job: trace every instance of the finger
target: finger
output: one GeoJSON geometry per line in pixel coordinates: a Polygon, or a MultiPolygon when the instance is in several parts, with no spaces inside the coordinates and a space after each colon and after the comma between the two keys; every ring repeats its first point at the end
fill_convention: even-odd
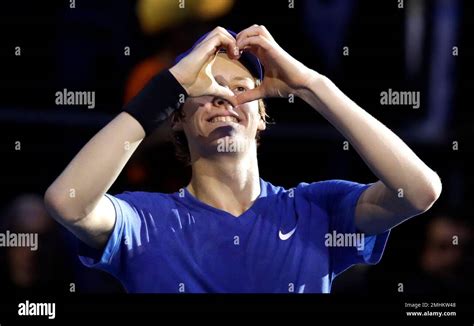
{"type": "Polygon", "coordinates": [[[201,68],[208,65],[214,59],[218,49],[223,47],[228,48],[234,47],[235,45],[234,41],[229,39],[222,34],[216,34],[211,38],[207,41],[203,42],[197,47],[188,55],[182,59],[187,61],[191,64],[201,68]]]}
{"type": "Polygon", "coordinates": [[[259,87],[252,89],[249,90],[241,93],[236,96],[236,100],[239,105],[242,104],[256,100],[264,98],[265,96],[262,88],[259,85],[259,87]]]}
{"type": "Polygon", "coordinates": [[[221,27],[217,27],[206,36],[206,37],[200,44],[207,42],[217,35],[223,35],[227,40],[232,41],[233,46],[228,46],[226,47],[226,51],[231,59],[236,59],[239,54],[239,50],[236,46],[236,40],[228,31],[221,27]]]}
{"type": "Polygon", "coordinates": [[[254,25],[242,31],[236,35],[237,45],[241,49],[240,42],[243,40],[249,37],[261,35],[271,41],[273,40],[273,38],[266,28],[262,25],[254,25]]]}
{"type": "Polygon", "coordinates": [[[261,35],[257,35],[255,36],[251,36],[240,40],[239,48],[244,49],[247,47],[251,48],[257,46],[264,49],[269,49],[270,45],[271,47],[270,41],[263,36],[261,35]]]}
{"type": "Polygon", "coordinates": [[[236,39],[240,37],[245,37],[258,35],[262,35],[269,38],[272,38],[270,34],[266,28],[262,25],[259,25],[255,24],[243,30],[236,35],[236,39]]]}
{"type": "Polygon", "coordinates": [[[274,41],[274,38],[273,37],[268,30],[264,25],[259,25],[262,32],[262,36],[263,35],[268,39],[272,41],[274,41]]]}
{"type": "Polygon", "coordinates": [[[226,29],[219,26],[218,26],[210,32],[208,34],[204,39],[202,42],[203,42],[211,38],[217,34],[221,34],[225,35],[230,38],[235,40],[234,36],[231,35],[226,29]]]}
{"type": "Polygon", "coordinates": [[[221,33],[217,33],[207,41],[202,43],[199,50],[205,51],[204,52],[207,57],[215,54],[219,49],[224,48],[228,56],[232,59],[236,58],[239,54],[239,49],[237,48],[235,39],[229,37],[221,33]]]}

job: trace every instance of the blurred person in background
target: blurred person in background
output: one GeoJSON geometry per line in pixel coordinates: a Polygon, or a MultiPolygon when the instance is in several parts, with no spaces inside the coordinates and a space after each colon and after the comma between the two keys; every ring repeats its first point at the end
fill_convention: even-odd
{"type": "Polygon", "coordinates": [[[442,294],[471,293],[474,289],[474,283],[473,278],[474,268],[472,255],[472,229],[466,221],[460,218],[456,218],[449,213],[438,212],[430,220],[426,227],[424,244],[419,259],[419,268],[415,270],[406,287],[406,292],[418,294],[433,294],[437,295],[442,294]]]}
{"type": "Polygon", "coordinates": [[[0,221],[0,232],[5,236],[11,234],[26,234],[37,237],[37,242],[34,247],[18,246],[9,246],[0,248],[1,271],[0,284],[0,295],[38,293],[51,293],[66,292],[72,279],[70,265],[64,245],[64,241],[57,225],[48,215],[41,197],[35,194],[24,194],[16,198],[7,208],[3,217],[0,221]]]}

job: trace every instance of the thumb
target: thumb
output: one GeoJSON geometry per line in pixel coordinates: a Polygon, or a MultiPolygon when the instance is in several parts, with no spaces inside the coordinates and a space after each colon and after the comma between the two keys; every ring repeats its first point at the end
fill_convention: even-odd
{"type": "Polygon", "coordinates": [[[260,85],[257,88],[251,89],[241,93],[236,96],[236,99],[239,105],[248,102],[264,98],[264,94],[263,90],[260,85]]]}

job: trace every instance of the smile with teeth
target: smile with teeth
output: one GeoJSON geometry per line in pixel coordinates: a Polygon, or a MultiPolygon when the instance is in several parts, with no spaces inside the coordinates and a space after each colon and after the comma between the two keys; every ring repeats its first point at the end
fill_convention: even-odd
{"type": "Polygon", "coordinates": [[[238,119],[236,117],[232,116],[217,116],[213,118],[208,121],[212,123],[221,122],[231,122],[238,123],[238,119]]]}

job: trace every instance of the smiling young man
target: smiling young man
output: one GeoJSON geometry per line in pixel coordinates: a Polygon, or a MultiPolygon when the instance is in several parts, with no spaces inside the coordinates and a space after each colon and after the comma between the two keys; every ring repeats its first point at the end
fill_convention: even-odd
{"type": "Polygon", "coordinates": [[[379,262],[391,228],[411,217],[426,211],[441,194],[440,178],[427,166],[392,132],[347,97],[328,79],[294,59],[277,44],[265,27],[254,25],[236,34],[218,27],[200,39],[191,50],[179,57],[173,67],[158,74],[122,112],[87,143],[46,192],[45,200],[53,216],[82,240],[81,257],[84,264],[107,271],[119,279],[128,292],[202,293],[207,292],[303,292],[328,293],[335,276],[354,264],[379,262]],[[290,93],[299,96],[321,114],[349,140],[379,181],[367,185],[341,180],[302,183],[289,190],[272,185],[259,177],[256,137],[265,127],[265,113],[260,99],[267,97],[287,97],[290,93]],[[106,193],[140,142],[172,114],[175,133],[184,133],[193,176],[186,188],[176,193],[127,192],[113,196],[106,193]],[[218,150],[224,140],[238,145],[239,150],[218,150]],[[70,189],[75,189],[75,197],[69,197],[70,189]]]}

